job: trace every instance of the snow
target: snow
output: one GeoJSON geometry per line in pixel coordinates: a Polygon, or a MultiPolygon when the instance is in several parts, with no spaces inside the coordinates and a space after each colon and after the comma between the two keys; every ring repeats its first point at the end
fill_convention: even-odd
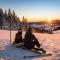
{"type": "MultiPolygon", "coordinates": [[[[42,45],[41,47],[43,47],[47,52],[48,53],[52,53],[52,56],[48,57],[44,57],[32,58],[23,58],[23,56],[30,56],[37,55],[37,54],[30,51],[25,50],[20,48],[16,48],[12,46],[11,47],[10,40],[10,32],[7,30],[0,30],[0,60],[60,60],[60,30],[56,31],[54,31],[54,34],[40,33],[33,33],[42,45]]],[[[15,35],[17,31],[12,31],[11,34],[11,41],[12,39],[11,43],[13,43],[15,35]]],[[[24,37],[25,32],[24,31],[22,36],[24,37]]]]}

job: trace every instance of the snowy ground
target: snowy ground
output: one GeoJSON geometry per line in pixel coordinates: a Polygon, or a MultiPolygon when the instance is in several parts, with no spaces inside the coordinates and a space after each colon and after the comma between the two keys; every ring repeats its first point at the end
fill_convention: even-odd
{"type": "MultiPolygon", "coordinates": [[[[35,53],[28,51],[18,48],[12,47],[10,45],[10,32],[6,30],[4,31],[5,30],[0,30],[0,60],[60,60],[60,31],[55,31],[54,34],[40,33],[34,33],[37,38],[42,45],[41,47],[43,47],[47,52],[48,53],[52,53],[53,55],[49,57],[45,57],[33,58],[23,58],[23,56],[36,55],[35,53]]],[[[12,31],[11,37],[12,43],[14,40],[14,36],[15,38],[16,31],[12,31]]],[[[23,33],[23,38],[24,36],[24,31],[23,33]]]]}

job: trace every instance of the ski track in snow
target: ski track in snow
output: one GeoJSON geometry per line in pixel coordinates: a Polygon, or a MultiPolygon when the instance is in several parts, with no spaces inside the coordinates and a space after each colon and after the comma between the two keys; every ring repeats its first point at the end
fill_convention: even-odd
{"type": "MultiPolygon", "coordinates": [[[[0,55],[0,60],[60,60],[60,31],[55,31],[54,34],[40,33],[34,33],[34,34],[42,45],[41,47],[43,47],[47,52],[48,53],[52,53],[53,55],[49,57],[35,58],[20,58],[24,56],[37,55],[32,52],[28,53],[30,52],[19,48],[11,47],[10,46],[10,32],[6,30],[7,31],[1,30],[0,31],[0,53],[1,57],[0,55]]],[[[12,41],[11,44],[14,40],[14,38],[17,31],[12,31],[12,32],[11,36],[12,34],[11,39],[12,41]]],[[[23,31],[23,36],[24,38],[24,34],[25,34],[23,31]]]]}

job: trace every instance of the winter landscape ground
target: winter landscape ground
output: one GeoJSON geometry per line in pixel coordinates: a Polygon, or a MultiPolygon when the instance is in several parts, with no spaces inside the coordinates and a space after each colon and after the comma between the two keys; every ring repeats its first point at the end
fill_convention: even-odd
{"type": "MultiPolygon", "coordinates": [[[[42,45],[41,47],[43,47],[47,52],[48,53],[52,53],[52,56],[46,57],[42,57],[28,58],[23,58],[23,56],[38,55],[32,52],[27,51],[20,48],[16,48],[12,46],[11,48],[10,41],[10,32],[7,30],[0,30],[0,60],[60,60],[60,30],[56,31],[54,31],[54,34],[40,33],[34,33],[37,38],[42,45]]],[[[12,31],[11,34],[12,32],[11,37],[12,42],[11,43],[14,41],[14,38],[17,31],[12,31]]],[[[23,38],[25,33],[26,32],[23,32],[23,38]]]]}

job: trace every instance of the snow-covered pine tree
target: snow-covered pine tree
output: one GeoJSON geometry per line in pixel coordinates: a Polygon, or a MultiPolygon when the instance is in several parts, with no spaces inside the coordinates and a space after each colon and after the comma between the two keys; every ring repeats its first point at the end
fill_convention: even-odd
{"type": "Polygon", "coordinates": [[[3,22],[3,11],[1,7],[0,9],[0,27],[2,30],[3,22]]]}

